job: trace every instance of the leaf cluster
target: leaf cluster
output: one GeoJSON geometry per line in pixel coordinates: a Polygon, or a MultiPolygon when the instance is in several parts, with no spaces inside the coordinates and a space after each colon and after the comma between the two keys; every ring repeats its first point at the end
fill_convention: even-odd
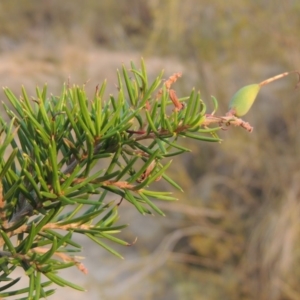
{"type": "Polygon", "coordinates": [[[23,86],[19,100],[8,87],[3,89],[9,103],[3,105],[10,122],[0,119],[1,142],[0,147],[0,211],[1,215],[0,234],[0,245],[4,248],[0,253],[0,280],[9,282],[0,288],[2,297],[27,293],[26,299],[38,299],[52,294],[54,290],[46,290],[51,282],[64,286],[70,286],[78,290],[82,288],[58,276],[57,272],[61,269],[75,266],[86,274],[86,269],[74,254],[81,252],[81,246],[73,240],[74,233],[83,234],[97,244],[119,257],[120,255],[106,243],[110,241],[124,245],[130,244],[114,236],[125,226],[116,224],[118,217],[118,208],[123,199],[129,202],[142,214],[163,213],[152,200],[175,200],[171,193],[152,190],[152,183],[159,180],[164,180],[177,189],[182,190],[166,173],[172,158],[190,150],[177,143],[180,137],[212,142],[220,142],[216,134],[220,127],[205,127],[206,107],[194,89],[188,97],[177,98],[175,91],[171,87],[182,74],[177,73],[164,82],[162,72],[150,85],[143,59],[139,70],[132,62],[130,72],[124,67],[117,73],[118,81],[118,93],[116,97],[112,95],[105,101],[104,96],[106,82],[96,88],[92,100],[87,97],[84,87],[65,85],[59,97],[48,95],[46,85],[42,89],[36,88],[36,97],[30,98],[23,86]],[[27,289],[5,292],[20,280],[9,278],[16,267],[22,267],[30,280],[27,289]],[[114,195],[116,201],[107,201],[109,195],[114,195]],[[44,283],[41,275],[48,279],[44,283]]]}

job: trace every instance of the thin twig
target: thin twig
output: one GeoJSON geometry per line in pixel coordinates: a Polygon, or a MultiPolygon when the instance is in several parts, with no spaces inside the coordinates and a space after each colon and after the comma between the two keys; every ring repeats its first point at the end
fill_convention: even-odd
{"type": "Polygon", "coordinates": [[[204,126],[208,126],[212,124],[218,124],[221,126],[225,126],[227,127],[231,125],[237,126],[241,127],[245,129],[249,132],[251,132],[253,131],[253,127],[247,122],[243,121],[242,119],[238,118],[233,115],[229,114],[225,116],[219,116],[221,117],[214,116],[207,114],[206,117],[205,121],[201,124],[204,126]]]}
{"type": "MultiPolygon", "coordinates": [[[[85,274],[89,273],[88,272],[87,268],[80,262],[74,257],[72,257],[64,253],[60,252],[54,252],[54,254],[53,255],[58,257],[65,262],[71,262],[75,263],[76,267],[82,272],[85,274]]],[[[50,249],[38,247],[34,248],[30,251],[37,253],[45,253],[49,251],[50,249]]]]}
{"type": "Polygon", "coordinates": [[[295,71],[285,72],[283,73],[270,78],[259,83],[260,88],[261,87],[270,83],[274,81],[284,77],[291,74],[297,74],[298,76],[298,81],[295,87],[296,89],[299,85],[300,81],[300,72],[296,70],[295,71]]]}

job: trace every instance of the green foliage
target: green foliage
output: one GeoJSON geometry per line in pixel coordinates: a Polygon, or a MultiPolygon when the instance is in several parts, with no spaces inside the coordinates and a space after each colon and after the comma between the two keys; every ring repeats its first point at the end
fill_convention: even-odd
{"type": "Polygon", "coordinates": [[[189,97],[177,98],[175,91],[170,88],[182,74],[176,73],[166,81],[162,81],[162,73],[149,85],[145,66],[143,60],[140,69],[131,64],[131,76],[124,66],[118,74],[118,96],[110,95],[108,100],[104,100],[105,82],[96,89],[92,99],[88,99],[84,87],[65,85],[59,97],[47,96],[47,85],[42,89],[36,88],[36,98],[30,99],[23,87],[20,100],[7,88],[3,88],[10,105],[2,104],[10,120],[8,124],[0,118],[1,134],[0,157],[0,211],[1,215],[0,244],[4,249],[0,252],[1,280],[9,283],[1,287],[1,298],[19,294],[27,294],[26,299],[37,299],[51,295],[55,291],[47,288],[51,282],[61,286],[68,286],[82,291],[82,288],[56,275],[60,269],[75,266],[85,274],[86,270],[73,254],[81,251],[81,246],[73,240],[74,233],[82,234],[113,254],[122,257],[108,244],[112,242],[124,245],[130,244],[114,236],[126,226],[117,224],[118,216],[118,208],[123,199],[129,202],[142,214],[164,214],[155,204],[152,199],[167,200],[175,200],[171,193],[152,190],[152,183],[159,180],[164,180],[177,189],[182,189],[165,173],[172,162],[171,157],[175,157],[189,150],[178,144],[179,137],[190,138],[201,141],[216,142],[220,141],[216,134],[220,127],[207,128],[206,108],[199,95],[192,91],[189,97]],[[27,289],[5,292],[20,280],[9,277],[16,267],[23,268],[30,281],[27,289]],[[106,201],[108,195],[114,195],[115,201],[106,201]],[[44,282],[42,275],[49,280],[44,282]]]}

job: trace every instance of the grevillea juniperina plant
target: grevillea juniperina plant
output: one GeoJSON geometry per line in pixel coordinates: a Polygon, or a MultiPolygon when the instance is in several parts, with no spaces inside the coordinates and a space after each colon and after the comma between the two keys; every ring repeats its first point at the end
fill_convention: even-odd
{"type": "MultiPolygon", "coordinates": [[[[213,96],[214,112],[207,113],[205,103],[201,100],[199,92],[192,91],[189,96],[179,97],[174,87],[182,74],[176,73],[164,81],[162,72],[150,85],[143,59],[139,70],[132,62],[129,72],[123,65],[122,71],[117,73],[118,83],[118,95],[105,97],[105,81],[100,87],[96,87],[93,97],[88,99],[84,87],[65,85],[60,96],[47,95],[47,85],[42,89],[36,88],[36,97],[29,97],[23,87],[20,99],[16,97],[8,87],[3,89],[9,103],[2,103],[6,117],[0,118],[0,215],[1,219],[0,230],[0,280],[5,283],[0,287],[0,297],[23,295],[24,299],[39,299],[53,294],[55,290],[48,286],[53,283],[62,286],[69,286],[79,290],[83,288],[59,276],[59,270],[75,266],[84,274],[88,271],[78,257],[82,246],[73,240],[74,233],[83,235],[116,256],[121,257],[109,244],[116,243],[127,246],[134,243],[121,240],[117,235],[125,226],[118,224],[118,209],[123,201],[128,201],[142,214],[164,214],[152,200],[171,201],[175,199],[170,192],[157,191],[153,187],[153,182],[163,180],[180,191],[180,186],[167,175],[170,164],[175,163],[178,156],[190,150],[183,146],[182,139],[192,139],[202,142],[221,142],[217,134],[223,128],[233,125],[252,131],[250,124],[238,118],[245,113],[239,113],[244,97],[235,97],[229,106],[236,111],[223,116],[216,116],[217,101],[213,96]],[[15,268],[23,268],[28,279],[28,287],[24,289],[13,289],[20,278],[14,278],[15,268]]],[[[256,93],[251,92],[251,98],[256,93]]]]}

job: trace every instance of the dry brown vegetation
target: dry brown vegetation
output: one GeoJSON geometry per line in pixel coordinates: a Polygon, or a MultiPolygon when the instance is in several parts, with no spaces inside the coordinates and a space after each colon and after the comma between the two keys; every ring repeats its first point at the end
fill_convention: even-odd
{"type": "MultiPolygon", "coordinates": [[[[109,277],[101,284],[109,290],[106,294],[107,299],[176,299],[250,299],[293,300],[300,299],[300,258],[299,254],[300,240],[300,181],[299,90],[293,90],[295,80],[288,78],[263,88],[250,113],[244,118],[254,126],[254,132],[250,134],[238,128],[232,128],[222,135],[224,142],[220,145],[204,145],[200,148],[189,144],[193,151],[173,168],[173,177],[185,190],[178,203],[163,203],[159,206],[168,214],[162,222],[156,216],[154,230],[157,238],[149,237],[150,225],[142,231],[135,229],[135,223],[128,229],[140,236],[136,248],[142,255],[134,260],[118,264],[118,271],[112,270],[112,289],[107,288],[109,277]]],[[[300,69],[299,47],[300,6],[298,1],[224,1],[188,0],[184,2],[178,0],[88,1],[19,1],[13,0],[0,2],[0,85],[12,87],[16,92],[22,83],[31,90],[47,81],[53,92],[59,92],[60,86],[70,75],[72,82],[81,83],[91,79],[87,86],[92,90],[98,82],[108,78],[110,91],[114,90],[115,70],[121,63],[144,56],[151,76],[163,67],[169,75],[176,71],[184,73],[178,84],[184,92],[194,86],[202,92],[203,99],[208,103],[211,93],[220,101],[220,112],[225,113],[230,98],[241,86],[259,81],[285,71],[300,69]]],[[[139,219],[139,226],[143,228],[144,219],[139,219]]]]}

